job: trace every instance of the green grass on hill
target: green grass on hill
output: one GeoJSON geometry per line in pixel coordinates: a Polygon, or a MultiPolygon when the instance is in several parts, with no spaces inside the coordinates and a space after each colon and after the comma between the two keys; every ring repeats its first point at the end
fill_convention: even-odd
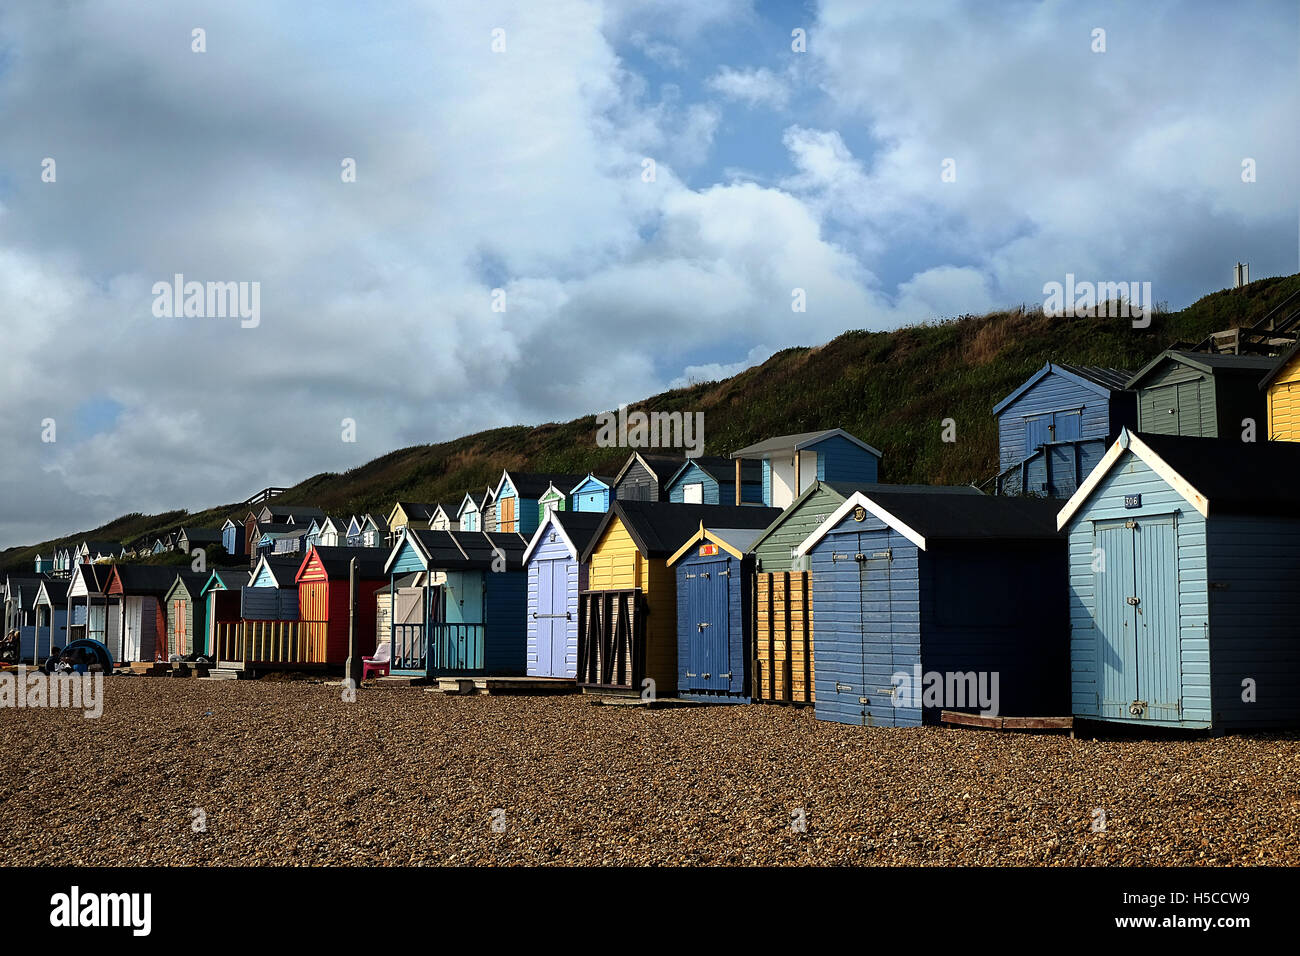
{"type": "MultiPolygon", "coordinates": [[[[947,484],[987,481],[997,469],[997,433],[991,408],[1048,360],[1136,369],[1176,341],[1197,342],[1215,330],[1251,325],[1300,286],[1300,275],[1257,280],[1242,289],[1213,292],[1181,311],[1154,315],[1149,329],[1135,330],[1128,318],[1048,318],[1039,310],[1018,309],[917,325],[890,332],[850,331],[822,346],[784,349],[762,364],[727,379],[662,393],[634,406],[645,411],[705,412],[705,454],[722,454],[770,436],[841,426],[884,452],[882,481],[947,484]],[[943,419],[956,421],[957,442],[941,441],[943,419]]],[[[628,452],[595,446],[596,418],[592,415],[564,423],[503,427],[444,442],[399,449],[348,472],[316,474],[285,492],[278,502],[318,505],[330,513],[387,513],[396,498],[458,504],[464,492],[496,482],[503,468],[568,473],[615,473],[628,452]]],[[[197,513],[129,514],[99,528],[0,553],[0,568],[28,570],[36,553],[82,538],[130,541],[188,525],[217,528],[235,509],[229,504],[197,513]]]]}

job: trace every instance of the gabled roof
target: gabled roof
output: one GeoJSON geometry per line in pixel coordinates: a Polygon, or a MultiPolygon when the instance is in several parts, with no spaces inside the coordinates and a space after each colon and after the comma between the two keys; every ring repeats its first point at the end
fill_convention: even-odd
{"type": "Polygon", "coordinates": [[[349,577],[351,561],[355,558],[358,563],[358,579],[377,579],[386,575],[385,554],[377,548],[359,548],[314,546],[306,552],[300,563],[295,580],[300,577],[309,564],[313,563],[313,556],[323,569],[330,580],[345,579],[349,577]]]}
{"type": "Polygon", "coordinates": [[[384,562],[384,572],[390,574],[393,562],[406,543],[415,548],[426,568],[432,570],[490,570],[499,550],[505,559],[505,570],[518,570],[527,541],[517,533],[487,533],[480,531],[438,530],[412,529],[408,527],[396,543],[384,562]]]}
{"type": "Polygon", "coordinates": [[[621,521],[642,555],[649,558],[668,558],[702,525],[729,528],[763,529],[780,513],[780,509],[750,506],[684,504],[666,502],[618,500],[610,511],[601,516],[602,522],[582,555],[581,561],[588,561],[608,527],[616,519],[621,521]]]}
{"type": "Polygon", "coordinates": [[[527,499],[536,499],[543,495],[553,482],[563,487],[569,487],[576,481],[582,480],[580,476],[556,473],[539,473],[511,471],[506,469],[493,490],[494,497],[500,495],[502,486],[507,477],[518,496],[527,499]]]}
{"type": "Polygon", "coordinates": [[[1062,529],[1082,507],[1127,451],[1139,458],[1204,517],[1221,513],[1287,516],[1300,516],[1300,497],[1296,492],[1296,477],[1300,472],[1300,443],[1283,441],[1243,442],[1236,439],[1199,438],[1129,432],[1126,428],[1073,496],[1059,511],[1056,525],[1062,529]]]}
{"type": "Polygon", "coordinates": [[[1055,525],[1056,501],[1018,496],[991,496],[948,491],[888,490],[888,486],[880,486],[883,490],[855,491],[796,548],[797,555],[804,555],[859,506],[924,550],[937,541],[968,540],[1027,540],[1060,538],[1055,525]]]}
{"type": "Polygon", "coordinates": [[[1140,382],[1159,366],[1169,361],[1177,362],[1210,374],[1218,373],[1263,375],[1272,370],[1277,359],[1261,356],[1193,352],[1174,349],[1167,349],[1154,358],[1133,375],[1125,387],[1131,390],[1138,387],[1140,382]]]}
{"type": "Polygon", "coordinates": [[[179,572],[175,566],[140,565],[136,564],[120,564],[114,566],[111,574],[105,584],[106,588],[120,589],[121,593],[127,596],[151,596],[162,599],[170,589],[179,572]]]}
{"type": "Polygon", "coordinates": [[[385,522],[388,528],[392,528],[394,519],[399,508],[406,515],[408,522],[427,521],[437,503],[427,503],[397,500],[386,517],[385,522]]]}
{"type": "Polygon", "coordinates": [[[296,585],[295,579],[302,560],[294,555],[262,555],[253,567],[248,580],[248,586],[257,578],[261,570],[265,566],[278,587],[282,589],[296,585]]]}
{"type": "Polygon", "coordinates": [[[578,489],[589,482],[597,483],[608,489],[612,487],[615,481],[614,477],[597,475],[593,473],[588,473],[570,489],[569,494],[577,493],[578,489]]]}
{"type": "Polygon", "coordinates": [[[84,540],[77,546],[86,548],[91,555],[100,554],[109,554],[116,555],[119,551],[121,547],[121,542],[111,541],[84,540]]]}
{"type": "Polygon", "coordinates": [[[243,568],[221,568],[213,569],[202,589],[202,593],[206,594],[210,590],[218,589],[235,591],[240,589],[252,579],[248,568],[243,568]]]}
{"type": "Polygon", "coordinates": [[[528,543],[521,560],[525,565],[550,528],[553,529],[565,543],[571,555],[575,560],[579,559],[603,522],[605,514],[597,512],[551,512],[539,526],[528,543]]]}
{"type": "Polygon", "coordinates": [[[74,565],[71,576],[71,581],[75,581],[79,575],[85,583],[86,589],[90,594],[102,594],[106,585],[109,572],[118,565],[99,565],[81,562],[74,565]]]}
{"type": "Polygon", "coordinates": [[[765,539],[775,532],[790,518],[795,515],[804,502],[821,490],[828,491],[842,501],[856,492],[870,493],[873,489],[898,494],[905,493],[983,495],[980,490],[971,485],[949,486],[934,486],[926,485],[838,482],[816,480],[770,523],[750,545],[751,551],[758,547],[765,539]]]}
{"type": "Polygon", "coordinates": [[[1128,370],[1094,366],[1078,366],[1061,363],[1053,363],[1049,361],[1009,395],[993,407],[992,413],[996,415],[1013,403],[1045,377],[1053,372],[1101,396],[1108,397],[1112,392],[1125,390],[1127,383],[1134,373],[1128,370]]]}
{"type": "Polygon", "coordinates": [[[325,513],[322,508],[311,506],[302,506],[267,504],[255,514],[259,517],[264,513],[270,516],[273,523],[290,519],[298,520],[315,517],[323,517],[325,513]]]}
{"type": "Polygon", "coordinates": [[[365,532],[367,525],[377,531],[382,529],[383,527],[380,523],[379,519],[375,518],[372,513],[366,513],[361,522],[363,532],[365,532]]]}
{"type": "Polygon", "coordinates": [[[1267,389],[1276,378],[1295,357],[1300,351],[1300,339],[1297,339],[1296,343],[1291,346],[1276,359],[1276,363],[1258,385],[1261,390],[1267,389]]]}
{"type": "Polygon", "coordinates": [[[456,513],[458,519],[464,514],[468,506],[472,506],[473,510],[477,511],[479,506],[477,501],[471,492],[466,492],[462,499],[459,507],[456,513]]]}
{"type": "Polygon", "coordinates": [[[884,455],[878,450],[840,428],[802,433],[771,438],[731,453],[729,458],[763,458],[782,453],[792,453],[819,443],[831,437],[842,437],[879,458],[884,455]]]}
{"type": "Polygon", "coordinates": [[[200,542],[201,543],[220,543],[222,539],[221,531],[204,528],[183,528],[182,532],[190,543],[200,542]]]}
{"type": "Polygon", "coordinates": [[[67,604],[67,595],[70,581],[50,579],[42,582],[38,589],[37,599],[34,603],[52,606],[67,604]]]}
{"type": "Polygon", "coordinates": [[[439,513],[448,521],[452,521],[453,516],[448,510],[446,506],[442,503],[438,503],[434,507],[429,516],[428,521],[430,527],[434,521],[438,520],[439,513]]]}
{"type": "Polygon", "coordinates": [[[223,532],[227,526],[238,528],[244,527],[244,521],[237,521],[233,516],[226,519],[222,526],[223,532]]]}
{"type": "Polygon", "coordinates": [[[173,583],[166,593],[166,597],[170,598],[171,594],[182,587],[193,599],[200,596],[208,579],[209,575],[199,572],[193,572],[186,569],[180,571],[173,575],[173,583]]]}
{"type": "MultiPolygon", "coordinates": [[[[669,486],[674,485],[683,474],[693,465],[720,484],[729,482],[734,485],[735,477],[735,460],[724,456],[703,456],[696,458],[687,458],[670,477],[667,482],[669,486]]],[[[762,483],[761,464],[758,460],[748,459],[742,461],[741,483],[762,483]]]]}
{"type": "Polygon", "coordinates": [[[680,548],[666,560],[667,565],[673,565],[698,545],[707,540],[715,544],[734,557],[743,559],[762,531],[754,528],[740,529],[706,528],[702,522],[699,530],[682,544],[680,548]]]}
{"type": "Polygon", "coordinates": [[[638,462],[655,476],[662,483],[666,482],[682,465],[684,458],[675,456],[644,454],[634,451],[619,471],[612,482],[611,487],[619,483],[634,463],[638,462]]]}

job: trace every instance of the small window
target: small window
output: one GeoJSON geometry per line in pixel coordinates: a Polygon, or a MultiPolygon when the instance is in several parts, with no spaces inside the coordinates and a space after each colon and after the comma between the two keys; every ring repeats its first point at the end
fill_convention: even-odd
{"type": "Polygon", "coordinates": [[[703,503],[703,485],[699,482],[686,484],[683,487],[683,502],[688,503],[699,504],[703,503]]]}

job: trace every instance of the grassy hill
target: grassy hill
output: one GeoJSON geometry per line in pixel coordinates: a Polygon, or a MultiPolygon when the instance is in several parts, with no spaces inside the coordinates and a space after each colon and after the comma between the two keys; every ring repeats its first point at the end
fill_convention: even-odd
{"type": "MultiPolygon", "coordinates": [[[[1047,360],[1136,369],[1175,341],[1197,342],[1213,331],[1253,324],[1300,286],[1300,275],[1257,280],[1242,289],[1213,292],[1181,311],[1155,314],[1148,329],[1137,330],[1124,318],[1048,318],[1039,310],[1019,309],[947,320],[884,332],[849,331],[823,346],[784,349],[762,364],[730,378],[662,393],[636,405],[644,411],[704,411],[706,454],[722,454],[769,436],[840,426],[883,451],[882,481],[944,484],[982,482],[994,475],[997,460],[996,423],[989,410],[1047,360]],[[941,442],[941,421],[949,417],[957,423],[957,443],[941,442]]],[[[568,422],[498,428],[449,441],[400,449],[344,473],[319,473],[288,490],[277,500],[286,504],[313,504],[333,513],[386,512],[396,498],[457,504],[465,491],[494,483],[504,467],[533,471],[614,473],[627,457],[627,450],[597,448],[595,414],[568,422]]],[[[217,528],[236,508],[231,502],[199,513],[129,514],[96,529],[71,532],[64,538],[0,552],[0,568],[30,570],[35,554],[81,538],[127,541],[187,524],[217,528]]]]}

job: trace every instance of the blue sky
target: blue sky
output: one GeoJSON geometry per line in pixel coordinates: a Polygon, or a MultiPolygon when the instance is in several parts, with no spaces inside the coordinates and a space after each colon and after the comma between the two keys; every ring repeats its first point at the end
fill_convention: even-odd
{"type": "Polygon", "coordinates": [[[506,424],[563,420],[755,364],[785,346],[819,344],[850,328],[881,329],[1043,300],[1043,285],[1065,277],[1151,282],[1155,298],[1178,307],[1230,283],[1232,262],[1250,260],[1254,277],[1298,271],[1300,11],[1293,2],[865,2],[752,3],[747,0],[632,0],[315,2],[73,2],[0,6],[0,329],[8,363],[0,385],[0,547],[90,527],[123,512],[209,506],[322,471],[341,471],[396,448],[506,424]],[[151,286],[179,273],[199,282],[260,282],[261,323],[153,316],[151,286]],[[60,423],[56,446],[40,443],[41,420],[60,423]],[[791,313],[792,289],[806,291],[808,312],[791,313]],[[807,52],[791,50],[791,30],[806,30],[807,52]],[[57,160],[57,181],[40,180],[45,157],[57,160]],[[345,158],[357,161],[356,183],[339,176],[345,158]],[[356,421],[356,442],[342,441],[344,418],[356,421]],[[506,291],[506,312],[492,311],[493,290],[506,291]],[[192,29],[205,30],[206,51],[192,50],[192,29]],[[1256,162],[1256,181],[1241,181],[1245,158],[1256,162]],[[492,51],[494,29],[505,30],[505,51],[492,51]],[[955,162],[955,181],[940,178],[945,159],[955,162]]]}

